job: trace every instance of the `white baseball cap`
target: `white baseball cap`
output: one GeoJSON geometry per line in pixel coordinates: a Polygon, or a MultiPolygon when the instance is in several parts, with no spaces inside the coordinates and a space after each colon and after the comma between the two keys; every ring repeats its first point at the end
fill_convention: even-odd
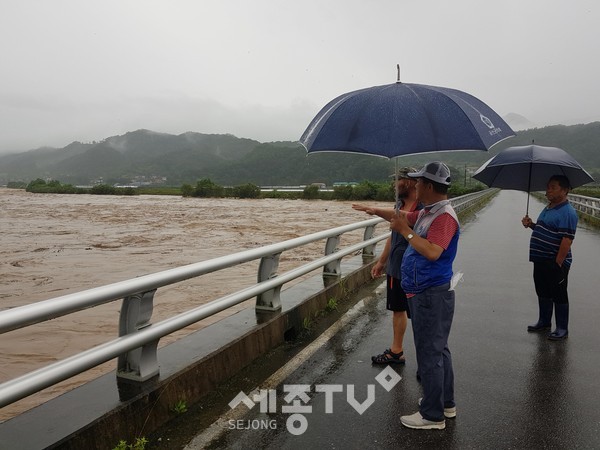
{"type": "Polygon", "coordinates": [[[419,171],[414,173],[408,173],[407,176],[414,178],[425,178],[431,181],[439,183],[445,185],[450,185],[451,180],[451,176],[449,168],[443,163],[438,161],[434,161],[427,164],[419,171]]]}

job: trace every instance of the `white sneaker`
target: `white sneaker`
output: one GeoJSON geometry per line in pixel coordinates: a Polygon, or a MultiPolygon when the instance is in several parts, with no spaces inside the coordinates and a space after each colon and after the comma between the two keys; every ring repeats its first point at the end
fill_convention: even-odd
{"type": "Polygon", "coordinates": [[[402,416],[400,419],[403,426],[414,429],[445,429],[445,419],[439,422],[431,421],[424,419],[421,415],[419,411],[413,414],[408,416],[402,416]]]}
{"type": "MultiPolygon", "coordinates": [[[[447,418],[455,418],[457,414],[457,410],[455,405],[454,407],[446,408],[444,408],[444,416],[447,418]]],[[[419,398],[418,403],[419,407],[421,405],[422,399],[423,398],[419,398]]]]}

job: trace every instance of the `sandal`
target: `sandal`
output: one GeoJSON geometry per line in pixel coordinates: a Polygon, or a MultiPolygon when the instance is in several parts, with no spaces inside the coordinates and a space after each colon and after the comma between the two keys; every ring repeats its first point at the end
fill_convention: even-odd
{"type": "Polygon", "coordinates": [[[391,349],[386,349],[383,353],[372,357],[372,364],[405,364],[405,359],[403,355],[403,351],[396,353],[392,352],[391,349]]]}

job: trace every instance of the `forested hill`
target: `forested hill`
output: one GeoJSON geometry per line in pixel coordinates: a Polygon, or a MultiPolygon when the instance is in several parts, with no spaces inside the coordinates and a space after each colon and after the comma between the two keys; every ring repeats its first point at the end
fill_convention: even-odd
{"type": "MultiPolygon", "coordinates": [[[[139,130],[98,142],[86,143],[74,142],[63,148],[43,148],[21,153],[0,156],[0,185],[12,181],[28,181],[38,178],[55,179],[65,183],[88,184],[99,179],[106,183],[127,184],[137,179],[177,186],[206,178],[223,185],[237,185],[248,183],[259,185],[296,185],[322,182],[330,185],[337,181],[382,181],[393,171],[395,161],[369,156],[339,153],[324,153],[307,155],[305,149],[296,142],[279,142],[263,143],[230,135],[191,133],[175,135],[139,130]]],[[[431,160],[439,159],[456,168],[476,168],[499,151],[509,146],[535,144],[563,148],[578,160],[596,179],[600,179],[600,121],[587,124],[567,126],[560,125],[519,131],[517,136],[502,142],[487,152],[441,152],[422,155],[411,155],[398,158],[398,164],[418,167],[431,160]]]]}

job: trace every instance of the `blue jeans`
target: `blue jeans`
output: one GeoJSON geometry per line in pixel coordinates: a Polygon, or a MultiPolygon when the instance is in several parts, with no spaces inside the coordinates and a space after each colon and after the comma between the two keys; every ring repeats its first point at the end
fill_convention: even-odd
{"type": "Polygon", "coordinates": [[[420,413],[425,419],[433,421],[444,421],[444,408],[454,407],[454,377],[451,354],[447,344],[453,318],[455,303],[455,291],[449,291],[449,284],[430,288],[409,298],[409,303],[418,367],[423,393],[423,398],[420,408],[420,413]]]}

